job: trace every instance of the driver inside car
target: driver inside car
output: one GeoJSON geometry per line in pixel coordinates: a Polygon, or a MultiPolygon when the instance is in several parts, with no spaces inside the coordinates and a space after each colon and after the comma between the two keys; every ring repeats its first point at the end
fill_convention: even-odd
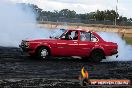
{"type": "Polygon", "coordinates": [[[71,32],[67,32],[65,36],[65,40],[72,40],[71,36],[70,38],[71,32]]]}
{"type": "Polygon", "coordinates": [[[73,40],[77,40],[78,38],[78,31],[76,31],[75,33],[75,37],[74,35],[73,40]]]}

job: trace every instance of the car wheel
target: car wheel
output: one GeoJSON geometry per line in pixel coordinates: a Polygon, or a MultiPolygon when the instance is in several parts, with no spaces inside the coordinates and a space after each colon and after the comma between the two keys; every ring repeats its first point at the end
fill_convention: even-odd
{"type": "Polygon", "coordinates": [[[49,53],[50,53],[48,49],[44,47],[43,47],[39,49],[38,52],[38,58],[41,59],[47,59],[49,57],[49,53]]]}
{"type": "Polygon", "coordinates": [[[98,62],[102,61],[103,57],[104,59],[104,55],[103,51],[99,50],[96,50],[92,51],[92,52],[90,56],[90,61],[94,62],[98,62]]]}

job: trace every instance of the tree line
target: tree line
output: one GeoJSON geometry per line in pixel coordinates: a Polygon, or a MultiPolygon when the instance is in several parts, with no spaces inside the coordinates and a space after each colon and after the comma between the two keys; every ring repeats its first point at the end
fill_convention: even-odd
{"type": "Polygon", "coordinates": [[[117,21],[117,22],[121,23],[122,22],[130,22],[130,23],[132,22],[132,18],[129,18],[121,16],[117,13],[116,12],[115,10],[106,10],[102,11],[98,10],[97,11],[83,14],[79,14],[74,11],[75,10],[63,9],[59,11],[55,10],[53,12],[51,11],[45,11],[37,6],[38,5],[30,4],[25,4],[23,5],[27,5],[32,8],[34,12],[37,16],[36,20],[37,18],[37,22],[38,21],[46,20],[46,17],[48,21],[48,18],[54,18],[58,19],[58,18],[73,19],[83,20],[94,21],[109,21],[114,22],[115,18],[117,21]]]}

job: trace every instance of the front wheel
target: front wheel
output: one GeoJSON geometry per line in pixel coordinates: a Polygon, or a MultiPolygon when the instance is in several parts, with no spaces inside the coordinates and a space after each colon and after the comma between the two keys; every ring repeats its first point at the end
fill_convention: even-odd
{"type": "Polygon", "coordinates": [[[103,60],[105,56],[104,55],[103,51],[101,50],[96,50],[92,51],[92,52],[90,56],[90,60],[93,62],[98,62],[102,61],[102,58],[103,60]]]}
{"type": "Polygon", "coordinates": [[[47,59],[48,58],[50,53],[48,49],[44,47],[42,47],[38,50],[38,54],[37,55],[39,59],[47,59]]]}

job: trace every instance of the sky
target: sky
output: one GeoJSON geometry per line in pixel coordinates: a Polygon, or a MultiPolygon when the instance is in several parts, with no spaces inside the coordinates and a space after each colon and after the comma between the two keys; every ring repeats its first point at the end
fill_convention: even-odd
{"type": "Polygon", "coordinates": [[[116,8],[116,4],[118,7],[118,12],[121,16],[125,16],[129,18],[132,18],[132,9],[131,11],[132,5],[132,0],[118,0],[118,4],[117,5],[117,0],[10,0],[16,3],[29,3],[39,5],[37,6],[44,10],[48,11],[52,11],[57,10],[59,11],[63,9],[68,9],[76,11],[78,13],[86,13],[93,12],[97,10],[108,10],[106,9],[113,10],[111,9],[115,10],[116,8]]]}

